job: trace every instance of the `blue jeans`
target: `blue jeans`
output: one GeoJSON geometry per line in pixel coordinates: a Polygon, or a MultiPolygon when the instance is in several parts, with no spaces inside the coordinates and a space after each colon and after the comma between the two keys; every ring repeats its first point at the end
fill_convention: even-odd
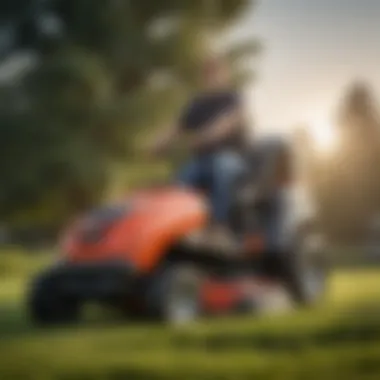
{"type": "Polygon", "coordinates": [[[214,221],[219,224],[227,224],[231,205],[231,193],[232,187],[238,177],[244,173],[245,169],[245,163],[243,157],[238,153],[230,151],[222,151],[213,153],[196,156],[187,163],[180,171],[177,180],[182,185],[196,188],[203,187],[204,183],[209,191],[214,221]]]}
{"type": "Polygon", "coordinates": [[[291,238],[287,230],[286,226],[288,222],[286,216],[286,202],[284,194],[280,192],[274,195],[270,202],[269,208],[264,221],[264,230],[266,231],[266,235],[268,246],[270,253],[279,253],[286,251],[289,247],[289,238],[291,238]]]}

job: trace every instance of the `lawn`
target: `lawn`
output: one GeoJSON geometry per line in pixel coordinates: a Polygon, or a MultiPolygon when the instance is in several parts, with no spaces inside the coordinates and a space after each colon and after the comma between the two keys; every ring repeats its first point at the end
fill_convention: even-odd
{"type": "Polygon", "coordinates": [[[15,253],[10,260],[8,256],[0,256],[0,380],[54,380],[70,380],[179,379],[235,380],[246,379],[290,380],[297,379],[317,380],[344,379],[349,380],[380,379],[380,271],[376,269],[364,269],[336,271],[331,280],[331,289],[325,303],[315,310],[291,312],[284,315],[269,315],[258,317],[205,321],[186,328],[174,329],[159,326],[133,325],[123,322],[105,319],[88,322],[74,328],[42,330],[31,327],[23,310],[23,294],[30,276],[49,261],[43,255],[28,259],[15,253]]]}

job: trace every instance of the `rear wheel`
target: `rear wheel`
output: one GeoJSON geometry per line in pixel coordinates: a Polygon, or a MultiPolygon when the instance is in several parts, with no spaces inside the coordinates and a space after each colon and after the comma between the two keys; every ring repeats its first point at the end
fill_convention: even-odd
{"type": "Polygon", "coordinates": [[[28,299],[28,312],[33,322],[38,325],[48,326],[49,325],[65,324],[76,321],[79,316],[79,305],[76,300],[63,297],[58,293],[56,285],[56,281],[53,275],[49,273],[44,273],[38,277],[32,285],[28,299]]]}
{"type": "Polygon", "coordinates": [[[149,316],[173,325],[180,325],[196,321],[202,312],[201,308],[200,295],[202,281],[202,277],[199,271],[191,265],[183,263],[176,263],[166,267],[155,276],[150,283],[147,290],[146,299],[149,316]]]}
{"type": "Polygon", "coordinates": [[[319,234],[313,232],[305,231],[299,237],[295,248],[285,260],[284,267],[284,276],[285,284],[293,300],[298,304],[304,306],[311,306],[322,300],[326,292],[329,273],[329,269],[326,254],[319,234]]]}

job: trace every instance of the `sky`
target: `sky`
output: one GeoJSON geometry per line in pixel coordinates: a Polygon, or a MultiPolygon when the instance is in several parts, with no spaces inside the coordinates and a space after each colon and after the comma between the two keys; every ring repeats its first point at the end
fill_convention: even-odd
{"type": "Polygon", "coordinates": [[[259,0],[256,6],[250,8],[240,22],[236,31],[237,35],[242,37],[257,36],[264,45],[264,50],[255,64],[257,68],[257,82],[248,90],[250,111],[254,117],[258,126],[268,131],[287,132],[295,125],[306,122],[311,123],[328,120],[348,85],[355,80],[365,80],[374,87],[375,91],[380,95],[380,0],[259,0]]]}
{"type": "MultiPolygon", "coordinates": [[[[257,75],[257,82],[248,88],[248,102],[250,115],[254,119],[258,129],[270,132],[288,132],[296,125],[306,123],[323,123],[337,106],[340,98],[349,84],[357,79],[364,80],[371,84],[380,97],[380,0],[257,0],[255,6],[250,6],[235,28],[233,35],[238,38],[257,37],[264,46],[264,50],[258,59],[253,62],[257,75]]],[[[3,64],[0,70],[0,81],[9,78],[13,72],[17,73],[24,65],[28,65],[31,57],[28,55],[3,64]]],[[[0,37],[8,34],[0,32],[0,37]]],[[[0,44],[8,42],[0,40],[0,44]]]]}

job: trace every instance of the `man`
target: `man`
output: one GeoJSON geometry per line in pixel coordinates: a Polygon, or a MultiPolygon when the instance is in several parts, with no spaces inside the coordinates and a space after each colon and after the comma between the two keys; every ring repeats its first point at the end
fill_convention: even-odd
{"type": "Polygon", "coordinates": [[[156,140],[151,148],[154,153],[162,153],[171,147],[182,134],[187,134],[191,156],[187,163],[180,172],[177,178],[178,183],[188,186],[197,188],[206,176],[211,182],[209,190],[213,220],[210,229],[202,242],[206,243],[217,244],[225,248],[235,246],[235,241],[228,227],[228,218],[231,201],[231,187],[237,178],[245,170],[242,152],[246,138],[246,133],[240,96],[232,89],[230,68],[222,59],[214,58],[206,61],[202,66],[200,81],[201,81],[202,91],[190,101],[183,111],[177,123],[156,140]]]}

